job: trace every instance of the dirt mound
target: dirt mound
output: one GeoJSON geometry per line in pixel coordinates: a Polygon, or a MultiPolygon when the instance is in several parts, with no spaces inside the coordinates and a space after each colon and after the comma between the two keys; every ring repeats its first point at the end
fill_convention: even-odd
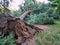
{"type": "Polygon", "coordinates": [[[12,31],[14,35],[15,33],[16,43],[18,45],[34,45],[36,44],[32,42],[34,42],[34,37],[35,33],[42,31],[43,30],[39,28],[34,26],[35,25],[30,25],[25,22],[21,20],[19,19],[21,18],[17,18],[13,16],[11,16],[7,14],[2,14],[0,17],[0,33],[1,31],[3,36],[9,35],[12,31]],[[29,44],[29,42],[30,42],[30,43],[29,44]],[[31,43],[33,44],[30,44],[31,43]]]}

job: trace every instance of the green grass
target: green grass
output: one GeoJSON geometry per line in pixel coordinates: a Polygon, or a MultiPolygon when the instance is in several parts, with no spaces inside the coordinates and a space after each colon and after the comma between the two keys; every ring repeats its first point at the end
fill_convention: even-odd
{"type": "Polygon", "coordinates": [[[55,28],[60,28],[60,21],[58,19],[57,21],[56,19],[55,24],[51,25],[47,25],[50,27],[55,28]]]}
{"type": "Polygon", "coordinates": [[[60,21],[58,20],[57,19],[56,24],[52,25],[47,25],[52,29],[41,32],[37,35],[36,36],[36,41],[37,45],[60,45],[60,21]]]}
{"type": "Polygon", "coordinates": [[[53,30],[60,30],[60,20],[56,20],[55,23],[56,24],[51,25],[47,25],[53,30]]]}
{"type": "Polygon", "coordinates": [[[0,45],[17,45],[15,43],[15,39],[13,34],[11,34],[7,36],[3,37],[1,34],[1,31],[0,34],[0,45]]]}

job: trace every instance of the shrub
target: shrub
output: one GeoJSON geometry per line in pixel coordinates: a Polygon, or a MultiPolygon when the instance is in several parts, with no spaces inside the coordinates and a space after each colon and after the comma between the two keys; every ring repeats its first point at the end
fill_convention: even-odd
{"type": "Polygon", "coordinates": [[[22,12],[20,11],[15,11],[14,10],[13,15],[19,17],[20,16],[22,12]]]}
{"type": "Polygon", "coordinates": [[[50,17],[46,14],[48,13],[41,13],[37,15],[36,14],[32,15],[29,15],[28,18],[26,18],[27,23],[32,24],[54,24],[54,20],[53,17],[50,17]]]}
{"type": "Polygon", "coordinates": [[[36,22],[37,18],[37,15],[36,14],[32,15],[31,14],[25,19],[27,23],[32,24],[37,23],[37,20],[36,22]]]}
{"type": "Polygon", "coordinates": [[[56,13],[53,13],[52,17],[55,19],[60,19],[60,15],[56,13]]]}
{"type": "Polygon", "coordinates": [[[11,34],[7,36],[3,37],[2,36],[0,33],[0,45],[15,45],[14,41],[15,43],[15,41],[13,36],[15,36],[11,34]]]}
{"type": "Polygon", "coordinates": [[[39,14],[37,18],[37,22],[41,24],[53,24],[54,22],[54,21],[53,17],[49,17],[46,13],[42,13],[40,14],[39,14]]]}
{"type": "Polygon", "coordinates": [[[55,19],[60,19],[60,16],[53,8],[49,8],[47,11],[47,13],[49,17],[53,17],[55,19]]]}

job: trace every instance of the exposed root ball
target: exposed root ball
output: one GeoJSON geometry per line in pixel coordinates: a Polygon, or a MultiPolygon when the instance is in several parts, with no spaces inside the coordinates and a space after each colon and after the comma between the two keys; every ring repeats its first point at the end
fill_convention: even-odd
{"type": "MultiPolygon", "coordinates": [[[[11,16],[7,14],[4,14],[0,16],[0,33],[1,31],[3,36],[9,35],[12,31],[14,35],[15,33],[16,39],[16,43],[21,45],[25,45],[23,44],[28,43],[28,45],[29,45],[28,41],[29,39],[32,43],[33,39],[33,38],[36,32],[42,31],[43,30],[39,28],[34,26],[35,25],[30,25],[23,21],[18,18],[11,16]],[[32,39],[32,40],[31,41],[31,39],[32,39]]],[[[31,45],[31,44],[30,43],[30,45],[31,45]]]]}

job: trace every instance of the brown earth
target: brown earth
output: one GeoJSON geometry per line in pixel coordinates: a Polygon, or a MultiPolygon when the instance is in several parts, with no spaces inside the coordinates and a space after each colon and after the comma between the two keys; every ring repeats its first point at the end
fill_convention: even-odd
{"type": "Polygon", "coordinates": [[[9,35],[11,33],[13,33],[15,35],[16,41],[16,45],[37,45],[35,44],[34,35],[37,33],[43,31],[43,29],[38,27],[34,25],[27,24],[25,21],[21,20],[20,19],[20,18],[15,17],[5,13],[4,12],[1,16],[0,14],[0,32],[2,32],[3,37],[9,35]]]}
{"type": "Polygon", "coordinates": [[[50,28],[46,25],[37,25],[35,24],[33,25],[41,29],[45,30],[49,30],[50,28]]]}

